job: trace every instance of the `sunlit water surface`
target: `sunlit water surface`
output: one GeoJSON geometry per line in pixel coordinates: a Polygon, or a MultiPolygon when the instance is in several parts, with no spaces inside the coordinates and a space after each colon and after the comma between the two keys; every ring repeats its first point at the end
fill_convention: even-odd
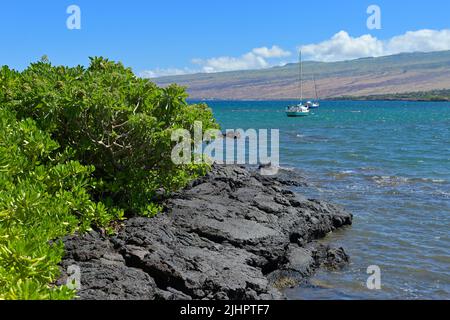
{"type": "Polygon", "coordinates": [[[321,108],[307,118],[287,118],[284,112],[286,102],[215,102],[208,102],[223,129],[280,129],[280,159],[282,167],[298,169],[306,176],[311,186],[297,190],[315,198],[325,199],[344,206],[355,215],[354,226],[329,235],[324,241],[344,247],[351,258],[351,264],[344,270],[337,272],[320,272],[311,279],[310,284],[287,290],[288,297],[292,299],[450,299],[450,239],[449,235],[450,217],[450,103],[388,102],[322,102],[321,108]],[[382,290],[373,291],[366,288],[367,268],[370,264],[381,267],[382,290]]]}

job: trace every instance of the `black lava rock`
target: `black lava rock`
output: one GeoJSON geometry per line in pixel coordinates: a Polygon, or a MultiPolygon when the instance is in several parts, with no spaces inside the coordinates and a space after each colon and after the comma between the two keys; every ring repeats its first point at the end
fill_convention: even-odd
{"type": "Polygon", "coordinates": [[[68,266],[77,265],[81,272],[81,287],[78,293],[79,299],[229,299],[238,300],[261,299],[284,299],[279,289],[280,279],[292,278],[299,280],[309,276],[319,267],[340,268],[348,261],[348,257],[343,250],[317,245],[313,242],[338,228],[352,224],[352,215],[341,208],[325,202],[305,199],[285,188],[294,185],[304,185],[303,181],[285,173],[274,177],[260,176],[258,172],[235,166],[214,166],[210,173],[192,183],[185,189],[165,200],[165,212],[154,218],[132,218],[126,221],[124,227],[116,236],[108,238],[94,232],[81,236],[72,236],[65,239],[66,255],[61,264],[62,276],[59,283],[64,283],[68,266]]]}

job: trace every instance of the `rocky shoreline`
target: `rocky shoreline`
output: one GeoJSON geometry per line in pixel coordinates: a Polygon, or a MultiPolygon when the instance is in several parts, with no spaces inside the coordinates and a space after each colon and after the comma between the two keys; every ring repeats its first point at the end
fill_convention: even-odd
{"type": "Polygon", "coordinates": [[[352,224],[352,215],[341,208],[322,201],[307,199],[291,191],[290,187],[305,184],[304,180],[293,172],[281,170],[277,177],[261,176],[257,171],[235,166],[215,166],[208,175],[193,182],[186,188],[167,199],[162,199],[166,211],[153,218],[131,218],[126,221],[123,228],[113,237],[106,237],[95,231],[82,236],[73,236],[65,238],[66,255],[61,264],[62,276],[59,283],[66,283],[68,266],[77,265],[81,272],[81,288],[78,292],[79,299],[135,299],[139,300],[156,299],[229,299],[236,300],[259,299],[285,299],[280,289],[300,283],[319,268],[340,268],[347,263],[349,258],[342,248],[334,248],[317,244],[315,240],[322,238],[334,230],[352,224]]]}

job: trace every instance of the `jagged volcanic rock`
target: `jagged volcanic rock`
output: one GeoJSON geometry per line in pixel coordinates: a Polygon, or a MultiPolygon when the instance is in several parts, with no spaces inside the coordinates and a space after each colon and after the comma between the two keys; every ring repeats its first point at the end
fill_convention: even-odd
{"type": "Polygon", "coordinates": [[[343,265],[349,260],[342,248],[336,249],[314,244],[314,240],[321,238],[331,231],[352,223],[352,215],[339,207],[317,200],[309,200],[290,191],[287,187],[306,183],[300,177],[296,177],[291,173],[281,172],[278,176],[268,177],[238,166],[215,166],[209,174],[191,183],[188,187],[165,200],[165,211],[154,218],[132,218],[126,221],[122,230],[114,237],[103,237],[98,231],[81,236],[72,236],[65,239],[66,255],[61,264],[62,274],[60,284],[65,282],[67,266],[78,265],[81,271],[81,290],[77,293],[81,299],[280,299],[284,296],[275,287],[278,280],[288,277],[299,280],[310,275],[319,267],[335,268],[343,265]]]}

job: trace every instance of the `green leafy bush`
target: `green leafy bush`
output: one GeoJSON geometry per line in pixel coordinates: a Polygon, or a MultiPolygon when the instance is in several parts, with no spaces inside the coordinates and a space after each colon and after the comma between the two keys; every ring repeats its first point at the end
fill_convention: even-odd
{"type": "Polygon", "coordinates": [[[190,166],[176,166],[170,159],[171,151],[174,145],[171,139],[172,130],[180,128],[192,129],[194,121],[202,121],[204,130],[217,127],[211,112],[205,105],[188,105],[185,100],[187,96],[184,89],[175,85],[165,88],[159,88],[151,82],[136,77],[131,70],[102,58],[92,58],[90,67],[86,69],[79,66],[74,68],[54,67],[46,61],[33,64],[20,75],[4,67],[1,73],[2,86],[7,88],[2,98],[1,104],[16,112],[20,119],[29,117],[35,120],[40,128],[49,133],[63,148],[69,148],[74,151],[74,157],[82,163],[95,166],[94,176],[99,179],[97,196],[134,213],[138,213],[148,206],[148,202],[154,195],[156,189],[163,188],[169,192],[182,186],[192,177],[205,171],[204,165],[190,166]]]}
{"type": "Polygon", "coordinates": [[[0,199],[0,297],[15,299],[50,298],[62,298],[69,297],[73,294],[70,290],[62,288],[52,288],[49,284],[57,278],[59,272],[57,265],[63,253],[62,243],[55,242],[51,245],[50,241],[76,231],[86,231],[92,226],[107,226],[113,220],[121,220],[123,212],[113,208],[107,210],[103,203],[92,201],[89,192],[93,184],[91,173],[94,167],[84,166],[76,161],[66,159],[66,155],[55,153],[59,146],[48,134],[38,129],[32,119],[17,121],[11,112],[0,109],[0,184],[1,188],[0,199]]]}
{"type": "Polygon", "coordinates": [[[188,105],[185,100],[187,96],[184,89],[175,85],[165,88],[159,88],[149,81],[137,78],[130,69],[102,58],[93,58],[89,67],[56,67],[45,61],[37,62],[21,73],[3,66],[0,72],[0,299],[65,299],[73,297],[74,292],[66,288],[52,285],[59,275],[58,264],[63,254],[63,245],[58,239],[68,234],[87,231],[92,227],[112,232],[112,222],[120,220],[126,215],[153,216],[161,210],[160,206],[152,201],[157,191],[163,190],[168,193],[182,187],[192,179],[207,172],[208,167],[202,164],[176,165],[170,159],[174,142],[170,140],[173,130],[181,128],[193,130],[194,121],[202,121],[204,130],[218,127],[207,105],[188,105]]]}

